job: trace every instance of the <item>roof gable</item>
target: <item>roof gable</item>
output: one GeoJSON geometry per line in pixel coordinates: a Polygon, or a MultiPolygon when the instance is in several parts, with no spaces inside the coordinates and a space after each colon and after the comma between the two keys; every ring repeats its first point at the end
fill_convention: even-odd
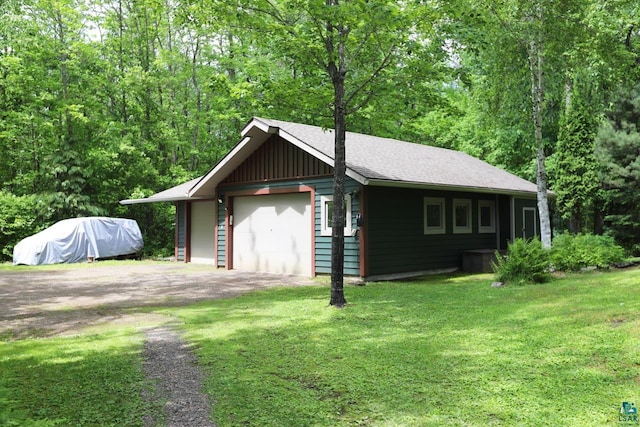
{"type": "Polygon", "coordinates": [[[287,141],[279,135],[272,135],[241,164],[222,180],[221,184],[260,182],[275,180],[305,178],[323,176],[331,176],[333,172],[331,167],[317,158],[309,154],[287,141]]]}

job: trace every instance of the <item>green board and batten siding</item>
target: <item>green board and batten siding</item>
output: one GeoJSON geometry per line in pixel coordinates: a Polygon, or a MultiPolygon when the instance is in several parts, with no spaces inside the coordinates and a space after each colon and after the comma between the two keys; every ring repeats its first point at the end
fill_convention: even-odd
{"type": "Polygon", "coordinates": [[[367,187],[367,196],[368,204],[366,211],[368,226],[368,276],[402,273],[408,272],[460,268],[464,251],[478,249],[496,248],[496,233],[478,233],[478,200],[496,201],[495,195],[468,193],[446,192],[380,187],[367,187]],[[436,197],[445,199],[445,214],[446,234],[424,234],[424,197],[436,197]],[[453,198],[472,200],[472,233],[460,234],[453,234],[453,198]]]}
{"type": "Polygon", "coordinates": [[[216,244],[217,252],[217,267],[224,267],[226,258],[226,237],[225,216],[226,212],[224,203],[219,204],[217,212],[217,240],[216,244]]]}
{"type": "MultiPolygon", "coordinates": [[[[331,196],[333,193],[333,178],[326,178],[326,179],[314,181],[312,185],[315,187],[316,194],[315,213],[315,261],[316,273],[321,274],[327,274],[331,273],[331,236],[321,236],[321,196],[331,196]]],[[[360,275],[360,258],[359,235],[345,236],[344,274],[358,276],[360,275]]],[[[356,230],[356,217],[360,210],[358,197],[351,197],[351,220],[352,230],[356,230]]],[[[359,184],[348,177],[345,182],[345,194],[352,193],[360,188],[359,184]]]]}
{"type": "Polygon", "coordinates": [[[175,256],[177,261],[185,261],[186,232],[187,229],[186,224],[186,220],[187,202],[176,202],[176,241],[175,256]]]}

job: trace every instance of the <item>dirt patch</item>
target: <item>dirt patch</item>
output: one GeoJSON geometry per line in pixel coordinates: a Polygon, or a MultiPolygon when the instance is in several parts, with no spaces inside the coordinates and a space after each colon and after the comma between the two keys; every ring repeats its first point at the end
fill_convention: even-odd
{"type": "Polygon", "coordinates": [[[315,283],[311,278],[221,270],[214,267],[170,262],[98,263],[61,269],[48,269],[40,267],[29,270],[7,271],[0,272],[0,337],[18,339],[30,336],[42,337],[77,333],[88,328],[117,323],[133,324],[141,327],[155,325],[164,321],[161,316],[137,312],[137,308],[148,307],[188,305],[199,301],[233,297],[250,291],[279,286],[297,286],[315,283]]]}

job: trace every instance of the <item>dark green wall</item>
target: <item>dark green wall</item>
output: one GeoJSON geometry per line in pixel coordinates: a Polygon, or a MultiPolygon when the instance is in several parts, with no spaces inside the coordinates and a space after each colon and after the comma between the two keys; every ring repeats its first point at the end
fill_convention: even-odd
{"type": "Polygon", "coordinates": [[[509,242],[512,241],[511,212],[511,197],[509,196],[500,195],[498,198],[498,206],[499,224],[498,224],[500,244],[498,249],[506,250],[509,242]]]}
{"type": "Polygon", "coordinates": [[[176,243],[175,241],[177,251],[176,252],[176,257],[177,261],[185,261],[186,228],[186,202],[177,202],[176,205],[176,243]]]}
{"type": "MultiPolygon", "coordinates": [[[[463,251],[474,249],[496,249],[496,233],[478,233],[478,199],[496,201],[496,195],[469,193],[433,191],[380,187],[367,187],[367,202],[366,211],[368,226],[368,276],[461,267],[463,251]],[[424,235],[423,206],[425,197],[445,197],[446,234],[424,235]],[[472,199],[472,234],[453,234],[453,198],[472,199]]],[[[500,199],[496,204],[496,209],[500,210],[500,199]]]]}

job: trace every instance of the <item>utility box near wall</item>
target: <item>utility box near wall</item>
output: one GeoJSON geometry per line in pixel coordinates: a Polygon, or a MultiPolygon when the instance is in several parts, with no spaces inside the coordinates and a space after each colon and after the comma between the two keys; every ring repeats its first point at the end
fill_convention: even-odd
{"type": "Polygon", "coordinates": [[[489,273],[493,272],[492,263],[496,262],[496,249],[479,249],[477,250],[468,250],[463,253],[462,266],[462,271],[470,273],[489,273]]]}

